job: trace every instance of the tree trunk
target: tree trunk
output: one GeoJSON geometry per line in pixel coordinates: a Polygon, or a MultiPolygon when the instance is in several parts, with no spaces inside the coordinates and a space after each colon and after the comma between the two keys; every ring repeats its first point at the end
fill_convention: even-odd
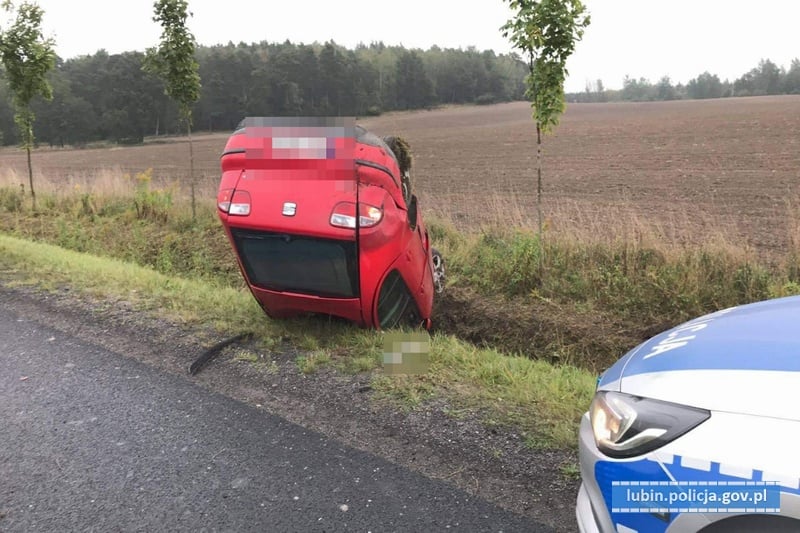
{"type": "Polygon", "coordinates": [[[191,123],[187,121],[187,129],[189,141],[190,165],[190,173],[191,195],[192,219],[194,223],[196,220],[196,201],[195,190],[196,188],[194,170],[193,147],[192,134],[191,127],[191,123]]]}
{"type": "Polygon", "coordinates": [[[35,213],[36,210],[36,200],[33,182],[33,178],[31,156],[31,148],[29,143],[26,143],[27,159],[28,170],[29,178],[29,182],[31,194],[32,202],[32,208],[35,213]]]}
{"type": "Polygon", "coordinates": [[[539,262],[539,283],[543,283],[543,258],[544,254],[543,237],[543,225],[542,202],[542,144],[541,125],[537,122],[536,126],[537,136],[537,212],[538,218],[539,262]]]}

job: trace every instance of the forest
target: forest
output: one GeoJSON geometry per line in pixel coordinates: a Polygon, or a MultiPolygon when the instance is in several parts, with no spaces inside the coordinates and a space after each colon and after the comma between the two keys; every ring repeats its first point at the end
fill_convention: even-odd
{"type": "Polygon", "coordinates": [[[567,95],[568,101],[575,102],[646,101],[658,101],[688,99],[703,99],[733,97],[759,96],[785,94],[800,94],[800,59],[794,59],[787,70],[768,59],[762,59],[758,65],[734,80],[721,80],[719,76],[706,71],[691,79],[685,84],[680,83],[674,84],[668,76],[663,77],[655,84],[644,78],[625,77],[621,90],[605,90],[602,80],[587,82],[585,91],[567,95]]]}
{"type": "MultiPolygon", "coordinates": [[[[196,53],[201,81],[201,95],[193,110],[194,130],[229,131],[245,116],[355,116],[378,115],[386,111],[420,109],[449,104],[486,104],[523,99],[526,65],[513,55],[497,55],[492,51],[479,51],[474,48],[413,50],[376,43],[349,50],[330,41],[323,44],[295,44],[287,41],[283,43],[245,43],[198,47],[196,53]]],[[[102,50],[92,55],[57,61],[56,68],[49,73],[54,96],[51,102],[36,98],[31,105],[36,117],[35,128],[37,143],[56,146],[77,145],[103,140],[126,144],[140,143],[148,136],[180,133],[181,129],[175,104],[165,95],[162,80],[142,69],[143,52],[130,52],[110,55],[102,50]]],[[[0,79],[0,132],[3,144],[10,145],[18,142],[8,85],[0,79]]]]}
{"type": "MultiPolygon", "coordinates": [[[[193,109],[194,131],[231,131],[245,116],[372,116],[395,110],[426,109],[449,104],[490,104],[524,99],[527,66],[516,54],[497,54],[490,50],[440,48],[435,46],[425,50],[386,45],[380,42],[348,49],[331,41],[321,44],[256,42],[196,47],[202,91],[193,109]]],[[[165,95],[162,79],[142,69],[145,53],[134,51],[111,55],[101,49],[92,55],[58,60],[49,77],[53,90],[53,100],[33,99],[36,141],[39,146],[81,146],[100,141],[124,144],[139,144],[147,137],[183,133],[175,103],[165,95]]],[[[621,89],[606,89],[602,80],[587,82],[585,91],[566,94],[567,102],[652,101],[800,93],[800,60],[794,59],[788,69],[766,59],[734,81],[723,80],[707,71],[685,83],[674,84],[666,75],[654,84],[645,78],[625,77],[621,89]]],[[[19,141],[9,89],[0,71],[0,143],[13,146],[19,141]]]]}

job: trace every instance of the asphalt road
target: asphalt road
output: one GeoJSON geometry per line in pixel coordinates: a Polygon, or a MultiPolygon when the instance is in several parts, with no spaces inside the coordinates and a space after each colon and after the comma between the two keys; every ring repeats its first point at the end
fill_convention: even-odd
{"type": "Polygon", "coordinates": [[[137,361],[81,341],[5,309],[0,311],[0,532],[135,531],[261,531],[265,532],[314,531],[550,531],[544,526],[508,512],[439,481],[432,480],[370,454],[355,450],[269,413],[208,391],[186,378],[153,369],[137,361]]]}

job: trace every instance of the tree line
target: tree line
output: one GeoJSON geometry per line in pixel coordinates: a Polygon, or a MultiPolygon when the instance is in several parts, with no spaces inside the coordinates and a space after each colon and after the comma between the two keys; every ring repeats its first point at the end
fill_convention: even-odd
{"type": "Polygon", "coordinates": [[[668,76],[663,77],[655,84],[644,78],[625,77],[622,90],[606,90],[601,80],[588,84],[584,92],[567,94],[568,101],[575,102],[646,101],[687,99],[699,99],[787,94],[800,94],[800,59],[793,59],[788,69],[780,67],[769,59],[764,59],[755,67],[732,82],[727,79],[723,81],[718,76],[707,71],[690,80],[687,84],[673,84],[668,76]]]}
{"type": "MultiPolygon", "coordinates": [[[[195,129],[206,131],[230,131],[246,116],[338,115],[343,116],[376,115],[386,111],[427,108],[444,104],[484,104],[525,99],[527,65],[515,54],[497,54],[490,50],[431,48],[425,51],[375,43],[348,49],[331,41],[323,44],[245,43],[197,47],[196,54],[202,86],[199,99],[193,107],[195,129]]],[[[80,145],[103,140],[122,143],[140,143],[147,136],[182,133],[177,105],[165,94],[163,80],[142,68],[145,54],[141,52],[110,54],[101,50],[94,54],[65,60],[57,58],[55,67],[48,75],[52,88],[52,101],[36,97],[30,106],[36,117],[36,143],[56,146],[80,145]]],[[[655,84],[644,78],[626,77],[620,90],[606,90],[601,80],[588,84],[584,92],[566,94],[567,102],[650,101],[800,93],[800,59],[794,59],[787,70],[767,59],[732,82],[705,71],[685,84],[673,84],[666,75],[655,84]]],[[[5,146],[20,143],[9,86],[0,79],[0,140],[5,146]]]]}
{"type": "MultiPolygon", "coordinates": [[[[195,130],[230,131],[246,116],[288,116],[321,115],[355,116],[376,115],[386,111],[428,108],[438,105],[471,103],[484,104],[523,99],[527,66],[515,55],[496,54],[491,50],[431,48],[425,51],[375,43],[348,49],[330,41],[323,44],[295,44],[287,41],[283,43],[244,43],[197,47],[196,54],[202,86],[199,99],[193,107],[195,130]]],[[[56,66],[49,74],[53,97],[49,102],[38,97],[30,104],[36,117],[36,136],[38,144],[77,145],[103,140],[125,143],[139,143],[147,136],[181,132],[178,108],[164,93],[163,80],[142,68],[145,53],[138,52],[111,54],[100,50],[94,54],[65,60],[57,59],[56,66]]],[[[3,144],[10,145],[19,142],[9,88],[4,81],[0,84],[0,132],[3,144]]]]}

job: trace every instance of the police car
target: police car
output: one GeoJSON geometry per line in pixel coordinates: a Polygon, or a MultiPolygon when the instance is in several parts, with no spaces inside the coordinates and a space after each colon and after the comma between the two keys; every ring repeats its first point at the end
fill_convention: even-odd
{"type": "Polygon", "coordinates": [[[693,320],[651,338],[629,352],[600,376],[590,409],[582,418],[579,436],[579,451],[582,482],[577,499],[576,512],[580,532],[657,532],[800,531],[800,295],[729,308],[693,320]]]}

